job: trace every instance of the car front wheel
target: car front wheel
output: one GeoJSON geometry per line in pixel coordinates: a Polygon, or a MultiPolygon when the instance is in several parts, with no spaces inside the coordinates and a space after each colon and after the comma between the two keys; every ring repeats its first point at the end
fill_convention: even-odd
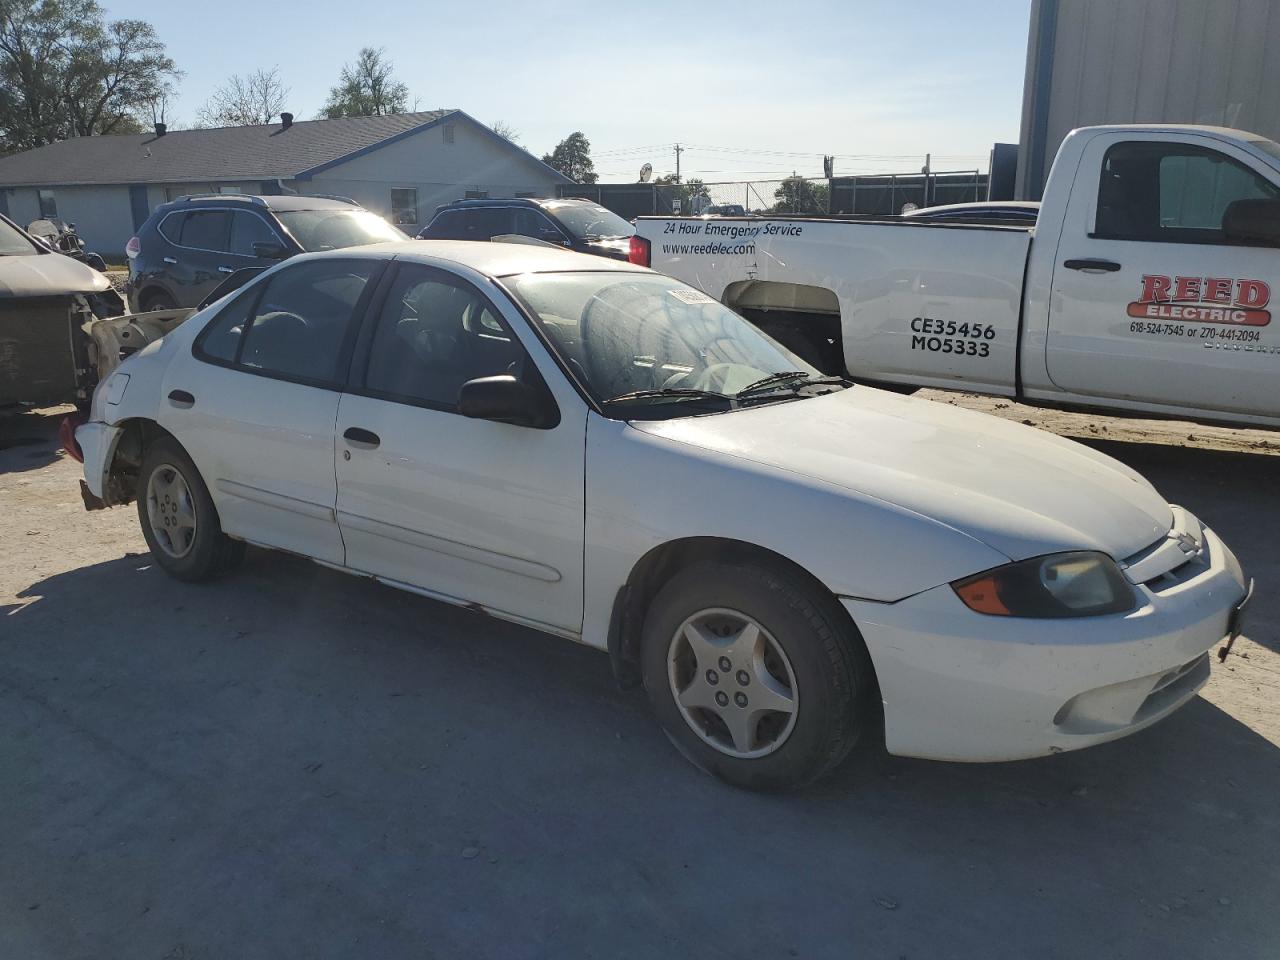
{"type": "Polygon", "coordinates": [[[145,455],[139,475],[137,502],[139,518],[146,541],[157,564],[176,578],[191,581],[210,579],[234,567],[243,557],[245,544],[223,535],[217,513],[207,488],[190,458],[175,440],[165,439],[153,444],[145,455]]]}
{"type": "Polygon", "coordinates": [[[696,564],[679,573],[659,591],[644,622],[642,657],[645,686],[659,720],[671,741],[697,766],[730,783],[748,788],[783,789],[803,786],[833,770],[850,751],[865,723],[872,682],[870,661],[860,638],[832,597],[789,569],[715,562],[696,564]]]}

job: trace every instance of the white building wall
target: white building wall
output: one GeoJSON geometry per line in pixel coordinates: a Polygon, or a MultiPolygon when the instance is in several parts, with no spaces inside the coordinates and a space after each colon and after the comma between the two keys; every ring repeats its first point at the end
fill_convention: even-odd
{"type": "MultiPolygon", "coordinates": [[[[134,232],[128,187],[112,185],[92,186],[52,186],[58,219],[74,224],[87,249],[100,253],[109,258],[122,258],[125,245],[134,232]]],[[[37,187],[15,187],[9,191],[7,199],[10,218],[23,228],[40,217],[37,187]]]]}
{"type": "Polygon", "coordinates": [[[447,124],[438,125],[321,172],[296,184],[301,194],[345,196],[386,217],[391,218],[391,188],[402,187],[417,189],[417,223],[400,225],[410,234],[428,222],[438,205],[464,197],[467,191],[487,192],[490,197],[512,197],[520,194],[541,197],[554,197],[557,177],[530,158],[510,149],[463,119],[447,124]],[[452,143],[446,139],[446,127],[453,127],[452,143]]]}

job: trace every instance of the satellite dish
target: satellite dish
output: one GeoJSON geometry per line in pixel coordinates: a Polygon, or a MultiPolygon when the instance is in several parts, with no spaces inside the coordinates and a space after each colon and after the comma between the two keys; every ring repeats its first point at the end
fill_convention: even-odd
{"type": "Polygon", "coordinates": [[[639,178],[639,182],[646,183],[652,179],[653,168],[651,163],[645,162],[640,171],[639,178]]]}

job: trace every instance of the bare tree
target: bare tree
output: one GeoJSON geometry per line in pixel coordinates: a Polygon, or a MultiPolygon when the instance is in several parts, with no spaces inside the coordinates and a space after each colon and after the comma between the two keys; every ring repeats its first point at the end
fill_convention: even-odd
{"type": "Polygon", "coordinates": [[[494,122],[490,125],[490,129],[501,137],[518,146],[520,145],[520,135],[518,131],[514,129],[512,125],[504,121],[499,120],[494,122]]]}
{"type": "Polygon", "coordinates": [[[278,66],[268,70],[260,69],[243,77],[234,74],[223,86],[218,88],[206,103],[197,111],[196,126],[203,127],[254,125],[270,123],[286,105],[290,90],[281,79],[278,66]]]}

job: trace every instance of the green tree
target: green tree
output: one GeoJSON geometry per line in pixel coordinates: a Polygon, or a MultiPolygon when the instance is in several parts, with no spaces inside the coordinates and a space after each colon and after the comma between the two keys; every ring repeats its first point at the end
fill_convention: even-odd
{"type": "Polygon", "coordinates": [[[774,194],[775,203],[771,211],[777,213],[816,214],[829,212],[829,188],[827,182],[810,180],[794,175],[782,181],[774,194]]]}
{"type": "Polygon", "coordinates": [[[572,133],[558,144],[551,153],[543,156],[542,161],[576,182],[590,184],[597,182],[598,176],[594,170],[593,162],[590,157],[590,143],[582,132],[578,131],[572,133]]]}
{"type": "Polygon", "coordinates": [[[138,20],[106,21],[104,11],[95,0],[0,0],[0,146],[7,151],[28,149],[71,137],[138,131],[154,103],[180,74],[149,22],[138,20]]]}
{"type": "Polygon", "coordinates": [[[408,86],[394,78],[392,62],[386,57],[385,49],[367,47],[360,49],[355,63],[343,65],[338,84],[331,88],[328,100],[322,108],[321,116],[329,119],[354,116],[373,116],[404,113],[410,111],[408,86]]]}

